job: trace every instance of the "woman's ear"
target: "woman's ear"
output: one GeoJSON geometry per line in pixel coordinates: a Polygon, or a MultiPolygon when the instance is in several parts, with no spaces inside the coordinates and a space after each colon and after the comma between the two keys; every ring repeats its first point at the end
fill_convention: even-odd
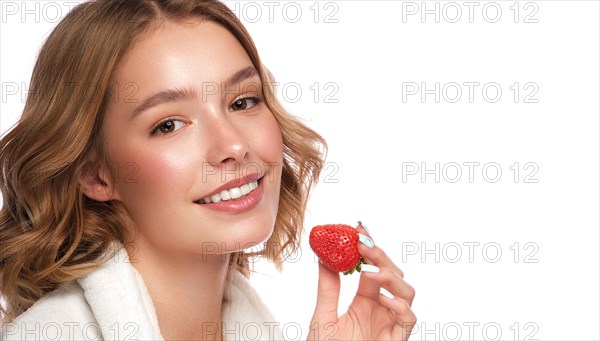
{"type": "Polygon", "coordinates": [[[104,166],[97,162],[95,157],[86,159],[82,167],[79,182],[80,187],[84,195],[96,201],[102,202],[117,199],[119,199],[112,183],[112,179],[108,176],[109,172],[104,166]]]}

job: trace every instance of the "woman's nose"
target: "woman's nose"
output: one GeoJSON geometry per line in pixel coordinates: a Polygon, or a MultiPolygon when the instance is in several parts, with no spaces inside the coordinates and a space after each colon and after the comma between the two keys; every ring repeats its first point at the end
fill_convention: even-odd
{"type": "Polygon", "coordinates": [[[215,166],[230,163],[242,163],[248,156],[250,149],[248,144],[239,125],[236,125],[227,118],[227,113],[211,114],[212,118],[207,126],[205,131],[208,142],[207,161],[215,166]]]}

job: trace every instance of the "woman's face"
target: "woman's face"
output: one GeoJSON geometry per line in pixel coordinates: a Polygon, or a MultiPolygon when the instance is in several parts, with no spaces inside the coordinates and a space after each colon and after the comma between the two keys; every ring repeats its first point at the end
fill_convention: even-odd
{"type": "Polygon", "coordinates": [[[118,173],[114,174],[113,199],[121,201],[126,208],[137,236],[134,242],[166,250],[199,253],[223,253],[236,251],[264,241],[271,235],[277,213],[283,157],[283,146],[280,128],[266,104],[255,99],[262,96],[260,79],[243,47],[227,29],[213,22],[199,20],[189,24],[167,22],[158,30],[136,43],[120,63],[112,85],[113,91],[102,128],[112,162],[118,173]]]}

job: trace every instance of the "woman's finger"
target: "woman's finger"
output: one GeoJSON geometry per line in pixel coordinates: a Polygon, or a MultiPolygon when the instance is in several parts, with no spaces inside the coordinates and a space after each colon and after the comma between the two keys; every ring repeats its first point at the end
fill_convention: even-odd
{"type": "MultiPolygon", "coordinates": [[[[357,291],[357,295],[368,297],[374,300],[377,300],[380,284],[373,280],[365,276],[361,275],[359,285],[357,291]]],[[[364,258],[364,253],[360,251],[361,247],[361,243],[363,248],[374,248],[375,246],[373,241],[366,235],[362,233],[366,231],[360,225],[356,228],[359,232],[359,251],[364,258]]],[[[361,264],[361,272],[378,270],[379,268],[371,264],[361,264]]]]}
{"type": "Polygon", "coordinates": [[[408,340],[413,328],[417,321],[416,316],[412,310],[409,303],[402,298],[393,296],[385,289],[383,287],[380,296],[380,302],[383,306],[387,307],[393,316],[396,323],[392,333],[393,333],[392,338],[395,340],[408,340]]]}
{"type": "Polygon", "coordinates": [[[369,251],[359,251],[364,255],[371,253],[377,256],[371,258],[364,256],[367,263],[362,265],[362,273],[357,292],[358,295],[369,297],[375,300],[378,298],[380,287],[384,286],[390,288],[394,288],[394,294],[412,301],[411,295],[414,295],[414,289],[403,280],[403,274],[401,270],[397,268],[381,250],[374,245],[373,248],[364,245],[359,247],[359,249],[368,247],[369,251]]]}
{"type": "Polygon", "coordinates": [[[356,228],[358,232],[366,235],[372,238],[372,237],[369,230],[367,229],[366,225],[365,225],[360,221],[358,221],[358,224],[356,228]]]}
{"type": "Polygon", "coordinates": [[[357,294],[377,300],[379,295],[379,290],[382,286],[393,288],[394,294],[407,299],[411,303],[414,296],[414,289],[403,280],[404,274],[400,268],[393,263],[383,250],[375,245],[373,239],[364,233],[370,233],[360,221],[357,227],[359,235],[359,251],[364,258],[367,264],[362,264],[362,272],[365,274],[361,276],[357,294]]]}
{"type": "MultiPolygon", "coordinates": [[[[375,251],[379,251],[380,253],[376,253],[374,254],[363,249],[363,251],[369,253],[368,257],[373,258],[373,262],[366,262],[369,263],[374,264],[375,260],[379,266],[384,266],[391,267],[403,277],[405,277],[401,269],[393,263],[389,257],[380,249],[375,251]]],[[[359,221],[356,228],[359,233],[359,238],[361,234],[369,238],[374,244],[374,240],[370,233],[370,230],[366,229],[366,225],[359,221]]],[[[367,258],[363,252],[360,253],[367,258]]],[[[361,251],[360,246],[359,247],[359,251],[361,251]]]]}
{"type": "Polygon", "coordinates": [[[377,291],[378,295],[381,287],[388,289],[394,296],[404,299],[411,307],[415,294],[415,289],[410,285],[397,273],[388,268],[379,268],[373,265],[365,264],[363,266],[362,275],[365,279],[376,283],[377,291]]]}
{"type": "Polygon", "coordinates": [[[359,242],[358,249],[361,254],[365,259],[367,263],[375,265],[379,267],[386,267],[391,269],[395,272],[402,277],[404,277],[404,273],[387,255],[382,249],[376,246],[372,247],[372,248],[366,243],[359,242]]]}
{"type": "Polygon", "coordinates": [[[337,311],[340,292],[340,281],[339,274],[329,270],[319,261],[319,274],[318,285],[317,300],[313,320],[314,317],[334,319],[337,318],[337,311]]]}

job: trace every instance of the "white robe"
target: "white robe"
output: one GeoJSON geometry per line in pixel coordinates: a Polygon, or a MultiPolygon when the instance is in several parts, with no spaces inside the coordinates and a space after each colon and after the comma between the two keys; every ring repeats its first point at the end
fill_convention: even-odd
{"type": "MultiPolygon", "coordinates": [[[[2,326],[0,333],[0,340],[146,340],[164,340],[160,331],[154,306],[140,273],[131,265],[127,252],[121,243],[113,243],[119,249],[118,254],[93,272],[77,280],[62,284],[55,290],[46,294],[32,306],[13,321],[2,326]]],[[[225,340],[284,340],[279,325],[247,279],[239,271],[234,271],[227,281],[222,309],[223,331],[225,340]]],[[[215,333],[216,325],[199,323],[199,327],[207,338],[215,333]]]]}

